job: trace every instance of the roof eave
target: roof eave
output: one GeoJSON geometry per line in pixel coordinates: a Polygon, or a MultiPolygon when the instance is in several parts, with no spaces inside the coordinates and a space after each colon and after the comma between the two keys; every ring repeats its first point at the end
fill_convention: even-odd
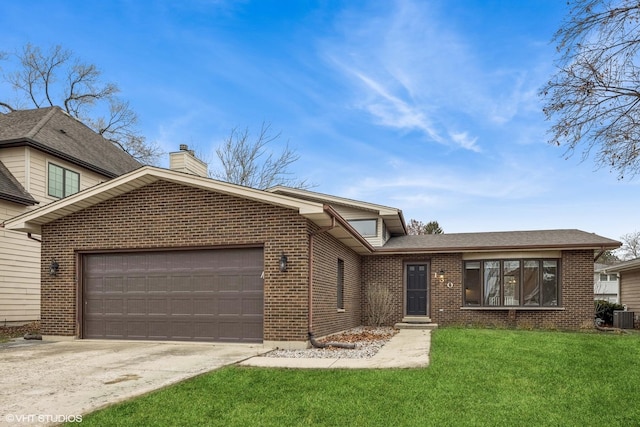
{"type": "Polygon", "coordinates": [[[0,199],[19,204],[26,206],[31,206],[39,204],[40,203],[36,200],[31,198],[22,197],[6,194],[0,194],[0,199]]]}
{"type": "Polygon", "coordinates": [[[607,268],[600,269],[601,272],[608,273],[616,273],[623,272],[640,269],[640,257],[638,259],[627,261],[617,265],[608,266],[607,268]]]}
{"type": "Polygon", "coordinates": [[[428,248],[377,248],[375,252],[382,255],[399,254],[405,254],[409,253],[414,254],[456,253],[469,252],[488,252],[511,251],[529,251],[552,250],[579,250],[590,249],[594,250],[607,249],[614,249],[619,247],[619,244],[608,244],[604,245],[600,244],[572,244],[568,245],[562,244],[553,244],[551,245],[512,245],[490,246],[463,246],[428,248]]]}
{"type": "Polygon", "coordinates": [[[150,184],[159,180],[167,181],[218,192],[296,210],[302,215],[309,216],[324,214],[323,205],[318,203],[303,201],[290,197],[268,193],[262,191],[184,173],[148,166],[144,166],[133,171],[37,209],[23,214],[5,222],[6,228],[19,231],[39,233],[42,225],[102,202],[150,184]]]}
{"type": "Polygon", "coordinates": [[[110,178],[114,178],[120,175],[116,173],[96,166],[90,163],[81,160],[60,151],[51,148],[41,143],[30,138],[17,138],[19,139],[6,140],[1,143],[0,146],[8,148],[14,147],[27,146],[37,149],[48,154],[53,155],[71,163],[110,178]]]}
{"type": "Polygon", "coordinates": [[[340,229],[344,230],[344,233],[339,233],[336,228],[329,231],[336,238],[361,255],[373,253],[377,250],[348,223],[334,208],[327,204],[323,206],[324,211],[331,217],[333,217],[338,224],[340,229]]]}

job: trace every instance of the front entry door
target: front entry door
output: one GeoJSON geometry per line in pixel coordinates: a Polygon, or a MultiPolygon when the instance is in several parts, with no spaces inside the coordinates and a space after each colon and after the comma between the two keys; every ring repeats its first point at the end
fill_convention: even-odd
{"type": "Polygon", "coordinates": [[[427,316],[428,298],[428,264],[408,264],[406,269],[407,273],[406,288],[406,316],[427,316]]]}

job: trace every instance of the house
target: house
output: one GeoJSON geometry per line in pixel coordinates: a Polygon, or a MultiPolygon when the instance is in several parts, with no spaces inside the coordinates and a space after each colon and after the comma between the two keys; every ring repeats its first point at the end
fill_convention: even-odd
{"type": "Polygon", "coordinates": [[[594,300],[604,300],[611,303],[619,303],[619,279],[617,273],[609,273],[608,269],[612,266],[607,264],[602,264],[596,263],[594,266],[594,300]]]}
{"type": "Polygon", "coordinates": [[[400,209],[279,186],[264,192],[187,173],[146,166],[5,222],[6,229],[42,235],[42,334],[77,338],[257,342],[290,348],[307,346],[309,331],[320,337],[367,323],[370,306],[366,297],[371,289],[385,289],[390,297],[391,316],[388,323],[415,323],[507,325],[576,329],[593,324],[593,274],[594,252],[617,248],[620,242],[578,230],[556,230],[472,233],[408,236],[400,209]]]}
{"type": "MultiPolygon", "coordinates": [[[[0,115],[0,223],[12,217],[24,213],[138,168],[140,164],[127,154],[57,107],[17,111],[0,115]]],[[[0,228],[0,320],[3,324],[33,321],[40,318],[40,237],[0,228]]]]}
{"type": "Polygon", "coordinates": [[[640,320],[640,258],[634,259],[609,266],[603,273],[618,275],[620,286],[619,290],[620,304],[624,305],[626,310],[634,313],[634,320],[637,325],[640,320]]]}

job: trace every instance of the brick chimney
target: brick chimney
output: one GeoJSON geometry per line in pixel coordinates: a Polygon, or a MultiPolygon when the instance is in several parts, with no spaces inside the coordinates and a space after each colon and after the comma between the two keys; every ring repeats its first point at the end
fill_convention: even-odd
{"type": "Polygon", "coordinates": [[[208,165],[196,157],[194,151],[189,149],[186,144],[180,144],[180,150],[177,152],[170,152],[170,164],[169,169],[172,170],[191,174],[204,177],[208,177],[208,165]]]}

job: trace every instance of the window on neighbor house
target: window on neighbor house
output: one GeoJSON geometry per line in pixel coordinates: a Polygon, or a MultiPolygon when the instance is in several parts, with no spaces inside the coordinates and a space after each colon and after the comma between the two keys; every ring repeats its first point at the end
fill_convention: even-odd
{"type": "Polygon", "coordinates": [[[377,219],[361,219],[357,220],[348,220],[349,224],[360,234],[364,237],[373,237],[377,236],[377,219]]]}
{"type": "Polygon", "coordinates": [[[62,198],[78,192],[79,188],[80,174],[70,170],[51,163],[48,164],[48,195],[57,198],[62,198]]]}
{"type": "Polygon", "coordinates": [[[338,259],[337,266],[337,309],[344,309],[344,262],[342,259],[338,259]]]}
{"type": "Polygon", "coordinates": [[[558,306],[559,298],[559,260],[555,259],[545,260],[488,260],[466,261],[464,265],[464,306],[493,307],[517,307],[522,306],[531,307],[540,306],[551,307],[558,306]]]}

